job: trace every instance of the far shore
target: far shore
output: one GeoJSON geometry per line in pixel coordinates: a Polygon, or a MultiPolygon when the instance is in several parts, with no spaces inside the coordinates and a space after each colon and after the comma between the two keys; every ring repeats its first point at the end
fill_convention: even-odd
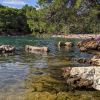
{"type": "Polygon", "coordinates": [[[55,37],[66,38],[70,38],[75,39],[73,38],[78,39],[85,39],[96,38],[100,38],[100,34],[68,34],[66,35],[54,35],[51,37],[55,37]]]}

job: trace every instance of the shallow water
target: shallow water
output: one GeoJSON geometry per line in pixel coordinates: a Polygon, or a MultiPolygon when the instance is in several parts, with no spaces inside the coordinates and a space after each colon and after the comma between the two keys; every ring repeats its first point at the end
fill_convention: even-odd
{"type": "Polygon", "coordinates": [[[61,68],[71,66],[89,66],[87,65],[81,64],[81,65],[74,60],[74,58],[89,58],[94,55],[91,54],[78,52],[80,51],[78,49],[75,45],[72,49],[64,48],[59,48],[57,45],[58,41],[62,41],[60,40],[67,41],[71,41],[75,43],[80,40],[71,39],[67,39],[55,38],[45,38],[47,39],[41,38],[37,38],[30,36],[24,36],[20,37],[16,36],[14,37],[0,37],[0,45],[3,44],[8,44],[13,45],[17,47],[17,50],[16,55],[8,56],[1,56],[0,59],[0,100],[72,100],[70,99],[75,100],[77,99],[84,100],[90,99],[88,100],[99,100],[100,98],[99,93],[100,95],[100,92],[98,91],[82,90],[77,90],[73,93],[71,92],[67,92],[67,88],[66,84],[63,83],[63,79],[61,77],[61,68]],[[27,44],[43,46],[48,46],[50,50],[50,52],[46,54],[29,54],[24,52],[24,46],[27,44]],[[83,96],[83,99],[80,98],[83,96]]]}

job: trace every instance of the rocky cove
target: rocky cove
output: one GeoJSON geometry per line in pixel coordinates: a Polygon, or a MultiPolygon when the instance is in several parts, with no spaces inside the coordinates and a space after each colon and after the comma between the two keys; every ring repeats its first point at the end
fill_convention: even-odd
{"type": "MultiPolygon", "coordinates": [[[[73,87],[68,85],[65,81],[64,77],[62,75],[62,69],[65,68],[73,67],[78,67],[81,69],[80,67],[84,68],[85,65],[85,67],[92,66],[96,66],[94,65],[90,65],[89,63],[81,63],[76,60],[77,58],[78,60],[82,59],[81,61],[83,62],[83,59],[91,59],[94,55],[99,54],[99,52],[93,51],[86,53],[88,52],[80,52],[79,48],[75,45],[81,40],[77,39],[73,39],[55,38],[40,38],[29,36],[16,36],[14,37],[0,37],[0,45],[10,45],[15,46],[17,50],[15,55],[5,56],[0,56],[0,81],[1,79],[0,86],[0,99],[3,100],[72,100],[70,99],[75,100],[77,99],[82,100],[88,100],[86,99],[95,100],[99,100],[100,98],[100,92],[93,88],[85,88],[79,89],[81,88],[75,88],[73,91],[73,87]],[[24,49],[25,45],[32,45],[45,46],[49,47],[50,52],[46,53],[38,53],[40,54],[34,53],[26,53],[24,49]],[[58,47],[58,42],[60,41],[67,42],[71,42],[75,44],[72,48],[68,48],[64,46],[62,47],[58,47]]],[[[100,66],[97,67],[97,71],[99,67],[100,66]]]]}

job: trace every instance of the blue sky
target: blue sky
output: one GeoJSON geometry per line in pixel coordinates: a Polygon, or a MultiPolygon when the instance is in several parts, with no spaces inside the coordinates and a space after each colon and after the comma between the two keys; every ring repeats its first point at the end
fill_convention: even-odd
{"type": "Polygon", "coordinates": [[[16,8],[20,8],[24,6],[26,4],[31,5],[29,6],[34,6],[34,8],[37,4],[37,0],[0,0],[0,4],[11,7],[16,8]]]}

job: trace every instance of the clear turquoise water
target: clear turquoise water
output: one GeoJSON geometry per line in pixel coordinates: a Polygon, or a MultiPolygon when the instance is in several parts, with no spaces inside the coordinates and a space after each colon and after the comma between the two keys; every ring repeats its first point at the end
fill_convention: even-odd
{"type": "MultiPolygon", "coordinates": [[[[75,46],[71,49],[70,50],[67,48],[59,48],[57,45],[58,42],[63,40],[64,41],[71,41],[75,43],[80,40],[70,39],[52,38],[38,38],[30,36],[22,36],[20,37],[17,36],[13,37],[0,37],[0,45],[5,44],[13,45],[16,46],[17,50],[16,55],[10,56],[0,56],[0,100],[13,100],[13,97],[15,100],[22,100],[22,96],[31,88],[28,87],[31,87],[32,88],[30,84],[28,83],[30,83],[34,84],[34,80],[33,82],[34,77],[41,77],[39,76],[47,77],[48,75],[57,79],[61,76],[61,73],[59,74],[61,68],[71,66],[88,66],[86,65],[81,65],[74,61],[74,58],[89,58],[93,55],[92,54],[84,53],[79,52],[78,48],[75,46]],[[30,45],[47,46],[48,46],[50,50],[50,52],[46,54],[29,54],[24,52],[24,46],[28,44],[30,45]],[[6,99],[9,98],[11,99],[6,99]],[[18,98],[19,96],[19,99],[18,98]]],[[[51,86],[52,88],[52,85],[51,86]]]]}

